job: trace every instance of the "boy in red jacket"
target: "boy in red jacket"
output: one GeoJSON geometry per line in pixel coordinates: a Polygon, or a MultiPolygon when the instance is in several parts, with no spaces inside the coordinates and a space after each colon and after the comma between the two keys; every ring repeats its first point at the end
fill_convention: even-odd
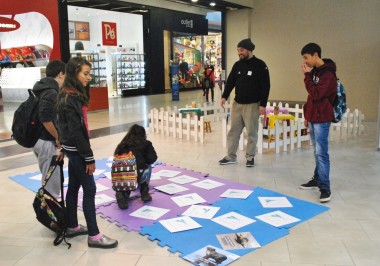
{"type": "Polygon", "coordinates": [[[330,125],[334,118],[333,104],[337,94],[337,90],[336,65],[331,59],[321,59],[321,50],[320,46],[314,43],[309,43],[303,47],[301,54],[303,58],[302,70],[304,74],[304,82],[308,94],[307,101],[304,107],[305,126],[309,127],[311,141],[313,145],[316,165],[313,178],[308,182],[300,186],[301,189],[310,189],[319,188],[321,193],[320,198],[320,202],[328,202],[331,198],[331,193],[329,176],[330,172],[330,161],[328,151],[328,140],[330,125]]]}

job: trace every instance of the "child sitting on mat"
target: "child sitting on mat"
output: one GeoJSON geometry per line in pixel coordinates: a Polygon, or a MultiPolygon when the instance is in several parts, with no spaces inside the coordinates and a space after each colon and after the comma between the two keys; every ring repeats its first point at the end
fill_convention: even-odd
{"type": "MultiPolygon", "coordinates": [[[[115,150],[114,155],[126,153],[132,151],[135,157],[138,171],[138,180],[141,196],[141,201],[146,202],[153,200],[149,192],[149,182],[151,177],[152,169],[151,164],[157,160],[157,155],[152,143],[148,140],[146,135],[145,128],[139,125],[134,124],[129,130],[125,137],[124,137],[115,150]]],[[[128,201],[131,191],[124,191],[122,192],[116,192],[116,197],[118,205],[120,209],[128,209],[128,201]]]]}

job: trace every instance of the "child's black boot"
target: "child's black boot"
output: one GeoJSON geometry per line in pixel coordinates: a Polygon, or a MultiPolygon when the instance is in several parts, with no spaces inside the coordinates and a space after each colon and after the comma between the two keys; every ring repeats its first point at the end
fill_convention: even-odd
{"type": "Polygon", "coordinates": [[[128,209],[128,200],[131,192],[129,191],[124,191],[122,192],[116,192],[116,196],[118,207],[121,209],[128,209]]]}
{"type": "Polygon", "coordinates": [[[149,193],[149,184],[146,182],[145,182],[141,184],[140,190],[141,196],[141,200],[144,202],[148,202],[152,200],[152,196],[149,193]]]}

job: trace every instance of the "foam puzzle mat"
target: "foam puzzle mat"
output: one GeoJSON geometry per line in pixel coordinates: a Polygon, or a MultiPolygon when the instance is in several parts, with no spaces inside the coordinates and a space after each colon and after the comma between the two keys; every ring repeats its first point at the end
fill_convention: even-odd
{"type": "MultiPolygon", "coordinates": [[[[147,236],[150,241],[157,240],[158,246],[167,246],[169,251],[173,253],[179,252],[181,257],[188,259],[188,255],[209,246],[219,249],[224,248],[218,236],[229,234],[238,236],[241,232],[249,232],[259,246],[251,248],[242,248],[227,250],[231,255],[241,256],[289,234],[289,229],[328,210],[328,207],[287,196],[283,194],[263,188],[224,179],[204,173],[162,163],[156,163],[153,167],[150,189],[153,199],[152,201],[144,204],[140,198],[140,194],[138,190],[132,192],[129,202],[129,208],[125,210],[118,209],[110,177],[112,158],[95,161],[97,170],[94,176],[97,185],[96,204],[97,214],[127,231],[135,231],[147,236]],[[180,201],[188,198],[201,200],[196,205],[206,209],[218,209],[213,216],[208,218],[189,217],[197,224],[198,228],[173,232],[164,223],[170,219],[181,219],[184,212],[188,210],[191,205],[180,201]],[[250,221],[236,229],[217,221],[222,217],[234,218],[242,216],[250,221]],[[159,210],[159,216],[151,218],[138,216],[137,212],[152,212],[152,210],[159,210]],[[235,198],[233,193],[246,192],[245,198],[235,198]],[[272,204],[280,199],[282,203],[280,205],[272,204]],[[175,192],[169,192],[173,188],[181,188],[175,192]],[[281,219],[290,219],[286,222],[281,224],[281,219]]],[[[41,187],[41,175],[37,172],[9,177],[14,181],[35,192],[41,187]]],[[[191,262],[197,265],[207,265],[205,258],[203,262],[191,262]]],[[[219,265],[226,265],[235,259],[222,261],[219,265]]],[[[66,179],[67,179],[67,168],[63,168],[66,179]]],[[[82,202],[78,201],[78,207],[82,208],[82,202]]],[[[81,191],[78,199],[82,199],[81,191]]]]}

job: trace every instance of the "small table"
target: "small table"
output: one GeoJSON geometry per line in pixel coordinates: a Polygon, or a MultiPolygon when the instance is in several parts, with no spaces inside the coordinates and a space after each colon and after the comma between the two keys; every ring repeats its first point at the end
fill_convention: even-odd
{"type": "MultiPolygon", "coordinates": [[[[286,120],[295,120],[294,116],[289,114],[280,114],[276,115],[272,114],[267,114],[268,122],[268,128],[271,129],[275,128],[275,121],[281,120],[279,121],[286,120]]],[[[272,135],[269,137],[269,141],[275,140],[274,139],[272,135]]]]}
{"type": "Polygon", "coordinates": [[[185,114],[188,113],[196,113],[198,117],[203,116],[203,113],[201,109],[199,108],[180,108],[182,109],[178,109],[179,113],[181,113],[183,118],[184,116],[185,118],[185,114]]]}
{"type": "MultiPolygon", "coordinates": [[[[266,112],[264,116],[263,122],[263,126],[266,128],[268,125],[269,124],[267,120],[268,117],[266,117],[270,114],[272,114],[273,116],[274,111],[274,107],[267,107],[266,110],[266,112]]],[[[281,108],[283,107],[279,108],[279,113],[282,114],[288,114],[289,112],[287,108],[281,108]]]]}

